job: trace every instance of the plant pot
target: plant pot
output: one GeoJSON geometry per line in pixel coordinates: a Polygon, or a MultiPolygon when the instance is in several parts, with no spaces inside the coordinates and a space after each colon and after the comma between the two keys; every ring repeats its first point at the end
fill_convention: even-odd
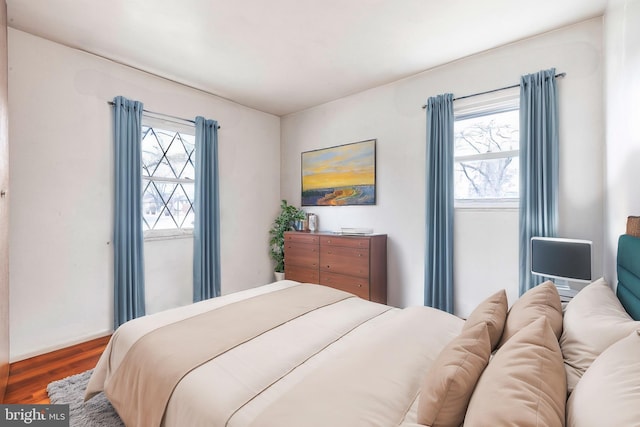
{"type": "Polygon", "coordinates": [[[276,281],[280,281],[284,280],[285,276],[285,273],[283,272],[274,272],[275,280],[276,281]]]}

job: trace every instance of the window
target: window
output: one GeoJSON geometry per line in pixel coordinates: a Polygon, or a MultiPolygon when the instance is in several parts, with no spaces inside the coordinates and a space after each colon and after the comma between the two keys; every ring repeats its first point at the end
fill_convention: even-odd
{"type": "Polygon", "coordinates": [[[519,195],[519,109],[518,96],[510,95],[505,97],[456,108],[454,128],[454,190],[456,207],[468,206],[497,207],[517,207],[519,195]]]}
{"type": "Polygon", "coordinates": [[[193,203],[194,191],[194,172],[195,130],[193,126],[177,125],[144,116],[142,128],[142,218],[145,237],[161,237],[187,235],[192,235],[194,219],[193,203]]]}

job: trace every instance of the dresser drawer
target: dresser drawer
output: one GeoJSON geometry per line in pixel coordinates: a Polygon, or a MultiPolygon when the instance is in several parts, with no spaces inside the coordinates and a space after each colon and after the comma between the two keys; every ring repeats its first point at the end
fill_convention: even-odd
{"type": "Polygon", "coordinates": [[[290,265],[295,265],[318,269],[319,253],[319,248],[317,245],[289,242],[285,242],[285,266],[290,265]]]}
{"type": "Polygon", "coordinates": [[[321,271],[325,271],[367,278],[369,275],[369,253],[368,249],[357,249],[345,247],[322,247],[320,253],[320,267],[321,271]]]}
{"type": "Polygon", "coordinates": [[[369,283],[368,279],[321,271],[320,274],[320,284],[349,292],[355,294],[355,295],[364,299],[369,299],[369,283]]]}
{"type": "Polygon", "coordinates": [[[302,243],[318,245],[320,238],[318,235],[313,234],[309,233],[295,232],[285,232],[284,237],[286,243],[292,242],[293,243],[302,243]]]}
{"type": "Polygon", "coordinates": [[[350,292],[362,298],[381,303],[386,303],[387,269],[387,236],[383,234],[357,235],[343,235],[332,233],[316,232],[312,233],[304,232],[288,231],[284,233],[285,279],[302,282],[322,284],[350,292]]]}
{"type": "Polygon", "coordinates": [[[368,249],[369,245],[370,239],[365,237],[364,238],[351,236],[347,237],[341,236],[322,236],[320,240],[321,246],[337,246],[355,248],[359,248],[368,249]]]}
{"type": "Polygon", "coordinates": [[[319,283],[319,270],[315,269],[306,268],[294,265],[285,265],[285,280],[291,280],[306,283],[319,283]]]}

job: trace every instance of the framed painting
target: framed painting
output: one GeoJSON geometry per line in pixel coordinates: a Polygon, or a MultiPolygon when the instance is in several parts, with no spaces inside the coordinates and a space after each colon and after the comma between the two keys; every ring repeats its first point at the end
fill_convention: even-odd
{"type": "Polygon", "coordinates": [[[376,205],[376,160],[375,139],[358,142],[301,153],[302,193],[302,206],[335,206],[358,205],[376,205]]]}

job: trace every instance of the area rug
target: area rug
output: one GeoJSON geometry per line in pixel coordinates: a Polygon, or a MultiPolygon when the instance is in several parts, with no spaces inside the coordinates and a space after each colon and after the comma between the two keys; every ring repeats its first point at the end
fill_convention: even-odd
{"type": "Polygon", "coordinates": [[[107,399],[104,393],[100,393],[88,401],[84,402],[84,392],[92,372],[91,370],[75,375],[50,383],[47,387],[47,391],[52,404],[69,404],[70,408],[70,427],[124,427],[123,423],[112,406],[107,399]]]}

